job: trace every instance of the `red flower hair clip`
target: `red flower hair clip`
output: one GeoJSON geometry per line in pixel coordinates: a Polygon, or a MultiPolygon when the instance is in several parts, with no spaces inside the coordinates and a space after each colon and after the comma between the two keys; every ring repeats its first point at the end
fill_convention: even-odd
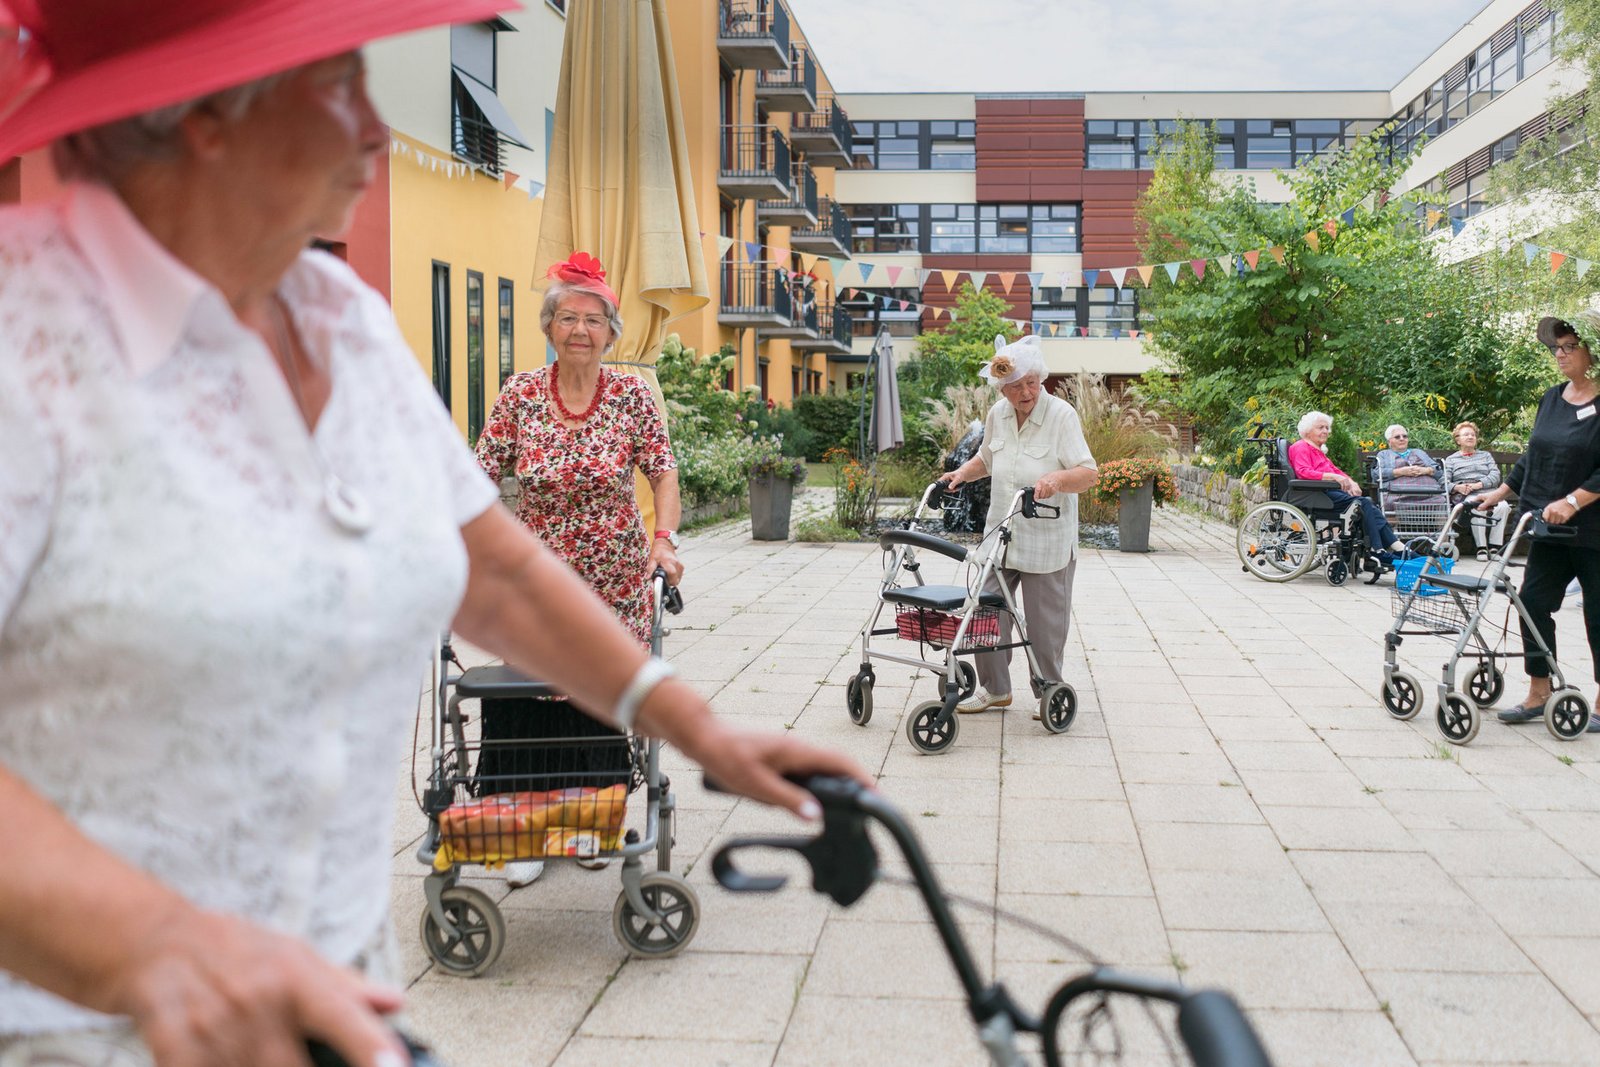
{"type": "Polygon", "coordinates": [[[620,302],[615,292],[605,281],[606,273],[600,261],[586,252],[576,251],[566,261],[554,264],[547,270],[547,278],[556,279],[578,288],[587,290],[605,298],[616,308],[620,302]]]}

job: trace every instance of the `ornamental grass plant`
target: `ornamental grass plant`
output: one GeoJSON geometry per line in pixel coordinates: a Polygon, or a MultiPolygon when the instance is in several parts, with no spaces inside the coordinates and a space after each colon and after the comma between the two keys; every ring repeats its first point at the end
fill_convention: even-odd
{"type": "MultiPolygon", "coordinates": [[[[1100,469],[1100,485],[1106,482],[1109,465],[1119,460],[1146,459],[1160,463],[1173,487],[1171,469],[1158,460],[1175,445],[1175,431],[1155,412],[1142,407],[1130,396],[1114,392],[1108,387],[1103,374],[1081,371],[1070,376],[1056,391],[1058,395],[1072,403],[1079,415],[1086,442],[1100,469]]],[[[1109,523],[1117,520],[1116,492],[1106,495],[1093,491],[1080,497],[1080,520],[1085,523],[1109,523]]]]}

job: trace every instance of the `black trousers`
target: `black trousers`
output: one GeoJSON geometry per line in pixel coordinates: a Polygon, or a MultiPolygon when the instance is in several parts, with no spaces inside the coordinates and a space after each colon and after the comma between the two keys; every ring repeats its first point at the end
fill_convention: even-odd
{"type": "MultiPolygon", "coordinates": [[[[1596,682],[1600,682],[1600,550],[1541,540],[1534,540],[1530,543],[1525,576],[1519,592],[1523,602],[1552,655],[1556,654],[1556,628],[1553,614],[1562,604],[1567,585],[1576,576],[1582,590],[1585,627],[1594,664],[1596,682]]],[[[1550,677],[1550,665],[1537,652],[1532,635],[1524,622],[1521,627],[1525,651],[1524,664],[1529,677],[1550,677]]]]}

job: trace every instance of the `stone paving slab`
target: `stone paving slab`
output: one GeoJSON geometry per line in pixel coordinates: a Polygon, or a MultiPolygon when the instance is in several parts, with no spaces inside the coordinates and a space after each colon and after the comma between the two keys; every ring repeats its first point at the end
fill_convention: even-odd
{"type": "MultiPolygon", "coordinates": [[[[879,662],[872,722],[859,728],[845,716],[843,690],[859,659],[857,632],[874,604],[881,563],[875,546],[751,542],[747,523],[729,522],[685,538],[687,608],[667,644],[668,656],[728,720],[841,747],[869,768],[921,835],[951,893],[979,964],[1033,1007],[1091,957],[1156,975],[1227,986],[1247,1005],[1279,1065],[1600,1064],[1600,736],[1558,743],[1538,724],[1512,729],[1490,720],[1469,748],[1442,744],[1433,724],[1434,684],[1447,650],[1443,641],[1407,637],[1400,661],[1424,683],[1426,708],[1410,723],[1391,720],[1377,699],[1391,596],[1387,585],[1330,587],[1316,575],[1274,586],[1240,572],[1231,529],[1198,515],[1158,510],[1151,554],[1083,553],[1066,664],[1081,705],[1071,732],[1053,737],[1033,721],[1024,669],[1014,664],[1015,707],[964,719],[956,746],[936,758],[915,753],[903,733],[905,715],[938,692],[933,675],[879,662]],[[996,905],[1034,925],[995,918],[996,905]]],[[[416,942],[424,871],[413,856],[426,824],[415,808],[409,757],[397,780],[393,903],[413,1026],[455,1067],[643,1062],[744,1067],[831,1064],[971,1065],[986,1062],[917,896],[902,884],[904,865],[881,840],[886,882],[848,911],[810,893],[803,863],[771,857],[792,882],[777,896],[733,897],[712,882],[709,857],[731,835],[799,832],[789,817],[703,790],[685,760],[665,755],[680,808],[675,863],[703,902],[700,935],[677,959],[630,960],[610,932],[618,873],[554,864],[533,887],[508,892],[501,877],[474,869],[465,880],[496,899],[509,926],[505,954],[487,976],[470,981],[439,974],[416,942]]],[[[1576,680],[1593,676],[1576,605],[1557,616],[1564,665],[1576,680]]],[[[1131,1025],[1126,1063],[1164,1062],[1153,1034],[1131,1025]]],[[[930,560],[928,581],[957,580],[953,563],[930,560]]],[[[826,506],[826,493],[808,492],[796,502],[800,515],[826,506]]],[[[1510,665],[1507,702],[1520,694],[1521,667],[1510,665]]]]}

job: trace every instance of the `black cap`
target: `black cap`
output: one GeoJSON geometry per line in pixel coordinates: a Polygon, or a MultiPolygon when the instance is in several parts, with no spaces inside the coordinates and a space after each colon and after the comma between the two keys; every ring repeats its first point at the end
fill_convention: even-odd
{"type": "Polygon", "coordinates": [[[1537,339],[1548,348],[1554,348],[1559,338],[1563,336],[1580,336],[1576,328],[1569,321],[1553,316],[1545,316],[1539,320],[1536,330],[1537,339]]]}

